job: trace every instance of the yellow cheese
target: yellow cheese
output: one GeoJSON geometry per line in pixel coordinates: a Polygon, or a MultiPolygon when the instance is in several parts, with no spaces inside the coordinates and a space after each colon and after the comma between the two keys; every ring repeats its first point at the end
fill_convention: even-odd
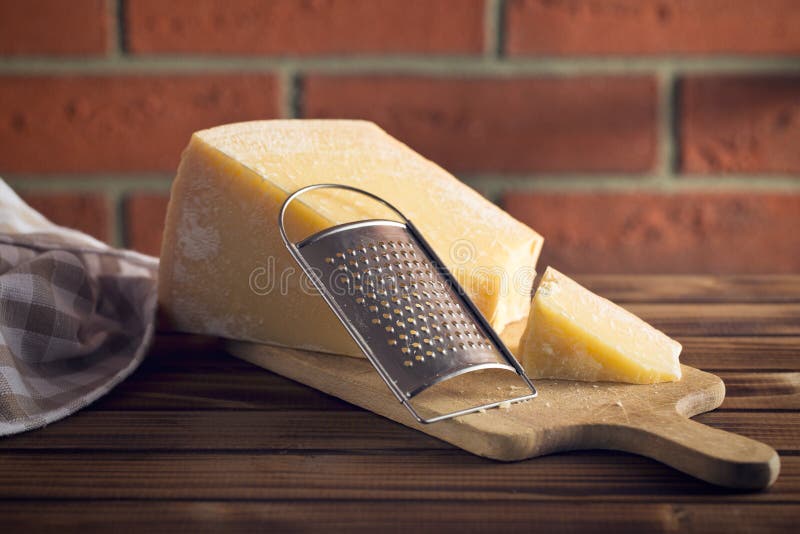
{"type": "Polygon", "coordinates": [[[521,362],[531,378],[553,378],[588,381],[610,381],[643,384],[680,380],[681,375],[679,356],[682,347],[679,343],[619,306],[591,292],[552,268],[548,268],[545,273],[533,299],[527,327],[520,345],[521,362]]]}
{"type": "MultiPolygon", "coordinates": [[[[497,331],[512,322],[527,317],[533,273],[543,239],[432,162],[419,155],[371,123],[362,121],[294,121],[261,121],[227,125],[195,133],[183,155],[171,195],[161,256],[159,299],[165,316],[173,329],[357,356],[361,353],[319,295],[308,290],[308,281],[300,282],[299,269],[279,238],[276,221],[278,209],[289,193],[307,185],[324,182],[346,184],[362,188],[392,202],[415,223],[497,331]]],[[[371,200],[346,192],[326,190],[308,194],[287,217],[287,231],[295,241],[334,224],[390,215],[371,200]]]]}

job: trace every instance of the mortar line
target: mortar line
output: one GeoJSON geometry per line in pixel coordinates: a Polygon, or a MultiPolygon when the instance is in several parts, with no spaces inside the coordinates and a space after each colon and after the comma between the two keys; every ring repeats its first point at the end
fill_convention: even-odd
{"type": "Polygon", "coordinates": [[[657,119],[658,152],[657,157],[657,174],[661,175],[664,181],[673,180],[677,171],[675,164],[675,155],[678,150],[675,128],[675,119],[677,112],[675,108],[675,88],[677,81],[677,77],[671,68],[663,68],[657,71],[658,102],[657,119]]]}
{"type": "MultiPolygon", "coordinates": [[[[751,191],[800,192],[800,179],[795,175],[723,174],[715,175],[681,175],[680,179],[666,180],[660,174],[642,174],[624,175],[609,173],[574,173],[552,174],[533,173],[512,175],[480,173],[458,173],[462,181],[474,187],[489,192],[501,190],[506,191],[570,190],[574,191],[619,190],[650,190],[658,192],[669,192],[706,190],[711,191],[751,191]]],[[[77,192],[109,192],[124,194],[135,192],[168,193],[174,174],[166,174],[159,176],[91,174],[81,176],[57,174],[49,175],[21,174],[7,175],[3,178],[13,189],[30,191],[77,192]]]]}
{"type": "Polygon", "coordinates": [[[288,68],[283,68],[278,71],[277,75],[279,87],[279,103],[278,105],[280,118],[288,119],[293,118],[294,81],[294,72],[288,68]]]}
{"type": "Polygon", "coordinates": [[[720,192],[781,193],[794,194],[800,192],[800,180],[779,176],[712,176],[702,177],[690,176],[680,180],[664,180],[663,176],[655,175],[620,177],[616,175],[589,175],[539,176],[525,178],[471,175],[462,177],[463,182],[480,191],[491,199],[498,199],[508,192],[647,192],[659,194],[669,194],[687,192],[720,192]]]}
{"type": "Polygon", "coordinates": [[[487,58],[497,58],[503,56],[504,44],[504,12],[505,4],[504,0],[485,0],[484,9],[484,56],[487,58]]]}
{"type": "Polygon", "coordinates": [[[681,174],[683,165],[682,154],[682,147],[683,141],[681,128],[683,119],[682,109],[683,97],[683,79],[675,79],[673,86],[673,96],[672,105],[673,109],[672,124],[672,139],[675,150],[672,162],[675,175],[678,179],[683,179],[681,174]]]}
{"type": "Polygon", "coordinates": [[[111,20],[111,28],[109,56],[110,60],[121,58],[125,53],[125,30],[124,9],[123,0],[106,0],[109,11],[109,16],[111,20]]]}
{"type": "Polygon", "coordinates": [[[99,191],[120,192],[131,192],[135,191],[148,192],[168,192],[174,174],[159,176],[118,175],[96,174],[87,173],[86,175],[60,174],[46,175],[22,174],[5,175],[1,177],[14,189],[37,191],[77,192],[95,192],[99,191]]]}
{"type": "Polygon", "coordinates": [[[108,191],[107,195],[111,204],[112,211],[112,215],[109,221],[110,227],[109,231],[110,245],[119,248],[125,247],[125,221],[126,209],[124,203],[125,195],[120,191],[108,191]]]}
{"type": "Polygon", "coordinates": [[[668,70],[677,75],[696,73],[710,74],[765,73],[800,73],[800,57],[775,57],[761,58],[739,57],[694,58],[644,57],[580,57],[492,58],[481,55],[428,57],[396,56],[291,58],[276,57],[135,56],[122,55],[108,58],[77,58],[58,59],[46,57],[4,58],[0,65],[0,74],[81,74],[169,73],[232,72],[274,72],[283,69],[301,73],[310,70],[321,73],[339,75],[385,73],[437,76],[502,76],[555,75],[572,76],[606,74],[651,74],[655,71],[668,70]]]}
{"type": "Polygon", "coordinates": [[[302,118],[304,114],[303,104],[305,88],[305,78],[299,73],[295,73],[292,82],[292,92],[293,98],[291,103],[292,117],[295,118],[302,118]]]}

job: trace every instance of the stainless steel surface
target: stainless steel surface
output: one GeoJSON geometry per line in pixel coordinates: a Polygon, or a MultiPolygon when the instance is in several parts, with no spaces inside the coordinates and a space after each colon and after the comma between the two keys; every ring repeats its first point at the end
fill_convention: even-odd
{"type": "Polygon", "coordinates": [[[351,187],[328,184],[319,184],[301,189],[289,196],[282,207],[279,217],[279,229],[285,244],[361,349],[396,396],[420,423],[430,423],[496,406],[504,402],[524,400],[535,397],[536,390],[522,368],[411,222],[389,203],[369,193],[351,187]],[[371,197],[396,212],[405,221],[375,220],[358,221],[328,228],[295,244],[287,237],[283,223],[288,204],[300,194],[320,188],[345,189],[371,197]],[[465,373],[490,368],[501,369],[517,373],[532,393],[430,418],[420,417],[409,400],[434,384],[465,373]]]}
{"type": "Polygon", "coordinates": [[[444,282],[427,256],[414,241],[405,227],[388,221],[373,221],[368,226],[360,222],[338,227],[297,246],[309,263],[319,269],[318,276],[336,300],[347,321],[353,324],[405,396],[410,398],[435,383],[477,366],[502,368],[514,371],[459,301],[453,289],[444,282]]]}

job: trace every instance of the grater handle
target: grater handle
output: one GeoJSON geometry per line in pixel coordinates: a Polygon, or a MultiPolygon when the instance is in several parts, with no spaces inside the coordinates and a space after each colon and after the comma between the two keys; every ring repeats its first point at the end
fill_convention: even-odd
{"type": "Polygon", "coordinates": [[[289,238],[286,232],[284,221],[286,212],[291,202],[300,196],[311,191],[321,189],[339,189],[354,192],[370,198],[380,203],[388,208],[398,215],[406,225],[410,224],[409,219],[396,207],[384,199],[374,194],[359,188],[341,184],[323,183],[306,186],[290,194],[284,202],[279,213],[278,226],[281,237],[285,245],[290,248],[296,246],[289,238]]]}
{"type": "Polygon", "coordinates": [[[370,349],[357,330],[342,319],[344,314],[325,289],[323,284],[319,281],[311,267],[300,252],[296,243],[291,241],[286,233],[284,221],[286,212],[291,202],[306,193],[321,189],[338,189],[354,192],[370,198],[387,207],[398,215],[406,226],[410,226],[410,221],[400,210],[384,199],[372,193],[352,186],[329,183],[322,183],[303,187],[290,194],[283,203],[279,212],[278,221],[278,226],[281,237],[285,245],[292,256],[320,291],[321,295],[340,320],[345,328],[362,351],[366,355],[397,399],[409,409],[417,420],[422,421],[422,419],[407,402],[402,392],[379,360],[373,357],[370,349]]]}

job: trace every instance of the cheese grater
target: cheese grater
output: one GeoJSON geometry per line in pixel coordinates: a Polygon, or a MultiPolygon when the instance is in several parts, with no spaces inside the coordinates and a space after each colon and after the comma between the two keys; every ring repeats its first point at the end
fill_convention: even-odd
{"type": "Polygon", "coordinates": [[[376,195],[354,187],[336,184],[318,184],[301,188],[287,197],[279,212],[278,227],[286,247],[392,392],[418,422],[428,424],[535,397],[536,389],[520,365],[415,226],[399,209],[376,195]],[[303,194],[320,189],[340,189],[364,195],[392,210],[401,220],[370,219],[333,226],[295,243],[287,235],[283,222],[289,205],[303,194]],[[486,369],[500,369],[516,373],[530,390],[530,394],[474,406],[429,418],[422,417],[411,403],[412,399],[433,385],[466,373],[486,369]]]}

